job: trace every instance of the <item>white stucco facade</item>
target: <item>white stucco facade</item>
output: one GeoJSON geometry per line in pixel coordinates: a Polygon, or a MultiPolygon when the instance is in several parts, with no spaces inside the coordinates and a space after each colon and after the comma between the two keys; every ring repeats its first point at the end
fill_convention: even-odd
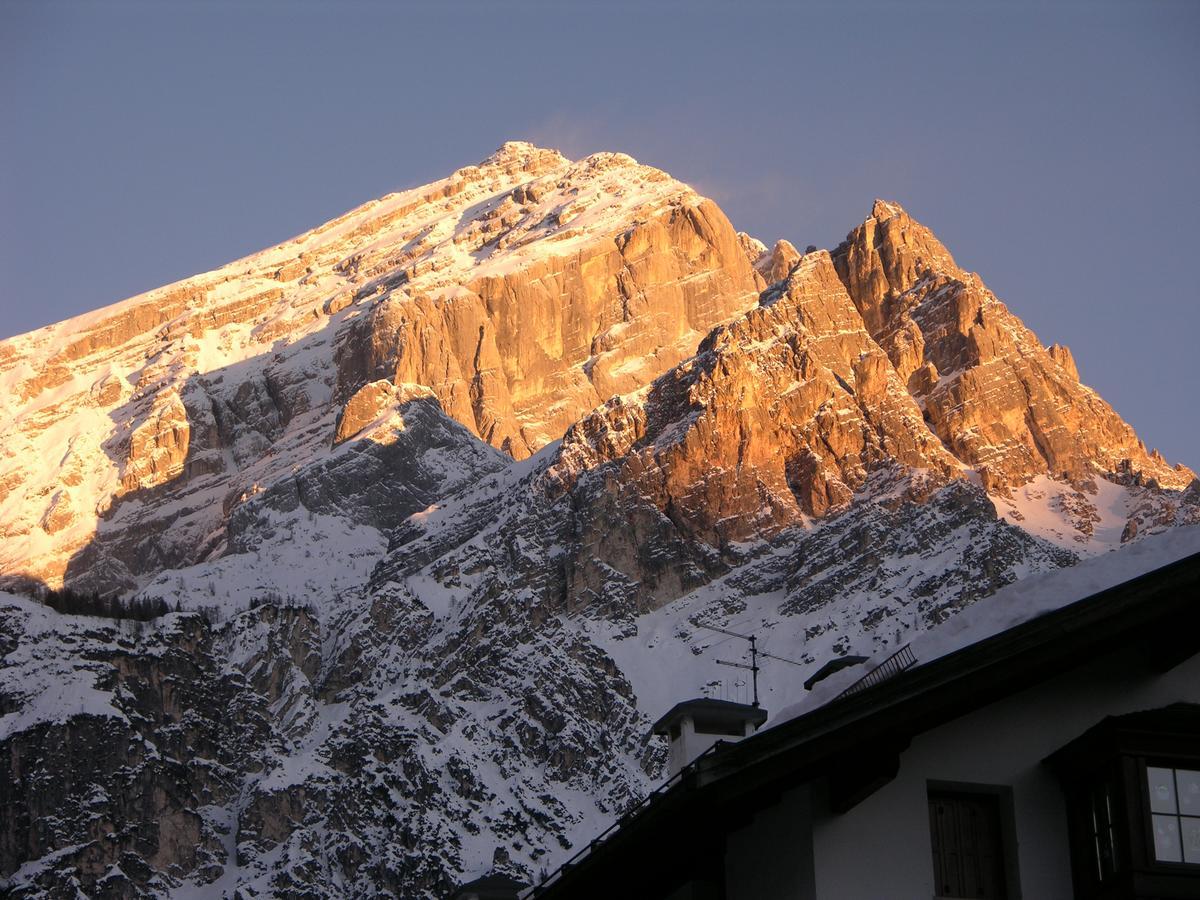
{"type": "Polygon", "coordinates": [[[1129,675],[1145,669],[1131,659],[1108,656],[976,710],[915,737],[901,756],[898,776],[842,815],[829,813],[824,784],[820,781],[786,792],[775,805],[760,810],[750,823],[729,834],[726,844],[726,900],[931,900],[936,897],[929,820],[928,792],[932,783],[990,786],[1000,789],[1010,801],[1016,852],[1007,869],[1017,879],[1022,900],[1068,900],[1073,894],[1065,802],[1057,779],[1041,761],[1108,716],[1163,707],[1179,701],[1200,702],[1200,656],[1194,656],[1162,674],[1129,675]]]}

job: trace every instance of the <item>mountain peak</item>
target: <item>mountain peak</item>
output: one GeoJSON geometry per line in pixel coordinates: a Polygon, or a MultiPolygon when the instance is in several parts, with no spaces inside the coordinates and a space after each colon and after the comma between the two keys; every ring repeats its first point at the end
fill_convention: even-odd
{"type": "Polygon", "coordinates": [[[963,463],[980,473],[985,488],[1000,498],[1042,476],[1077,485],[1091,484],[1094,476],[1150,481],[1177,491],[1187,486],[1191,470],[1181,474],[1148,455],[1133,431],[1099,396],[1081,385],[1071,353],[1062,347],[1046,348],[975,275],[961,270],[932,230],[906,214],[898,204],[876,199],[871,214],[832,254],[838,273],[870,332],[921,406],[927,422],[942,441],[963,463]]]}
{"type": "Polygon", "coordinates": [[[906,214],[904,209],[900,204],[878,198],[876,198],[872,206],[870,217],[875,219],[880,222],[887,220],[896,216],[906,214]]]}
{"type": "Polygon", "coordinates": [[[785,239],[779,239],[769,253],[765,252],[756,264],[756,268],[769,285],[784,280],[803,255],[795,248],[793,244],[785,239]]]}
{"type": "Polygon", "coordinates": [[[542,164],[549,163],[561,165],[570,161],[556,149],[539,147],[531,142],[523,141],[506,141],[490,155],[480,163],[480,167],[491,166],[509,167],[515,164],[518,168],[525,168],[533,164],[542,164]]]}
{"type": "Polygon", "coordinates": [[[725,214],[680,182],[621,153],[599,153],[574,161],[528,142],[511,140],[478,165],[462,167],[444,179],[373,200],[297,237],[216,270],[0,344],[0,428],[8,439],[0,469],[0,579],[19,574],[57,585],[77,571],[100,572],[80,554],[125,558],[105,577],[106,589],[133,586],[150,571],[116,544],[150,530],[172,546],[162,558],[169,565],[192,564],[204,539],[219,543],[235,498],[253,496],[356,436],[375,419],[391,423],[402,400],[384,385],[419,384],[433,391],[447,416],[490,445],[522,459],[559,437],[571,423],[615,393],[637,389],[689,356],[704,333],[757,301],[758,277],[725,214]],[[164,502],[161,526],[147,526],[155,511],[128,500],[148,490],[186,500],[206,513],[178,518],[164,502]],[[53,421],[37,418],[47,408],[55,409],[53,421]]]}

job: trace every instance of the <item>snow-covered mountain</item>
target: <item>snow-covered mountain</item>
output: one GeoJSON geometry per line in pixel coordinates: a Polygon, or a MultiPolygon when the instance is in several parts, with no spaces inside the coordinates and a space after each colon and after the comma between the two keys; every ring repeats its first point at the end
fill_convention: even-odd
{"type": "Polygon", "coordinates": [[[695,694],[744,692],[714,661],[743,649],[704,625],[754,630],[779,661],[763,675],[768,709],[800,702],[804,675],[835,654],[884,652],[977,602],[1008,604],[1014,580],[1157,539],[1199,544],[1200,491],[1192,471],[1163,461],[1079,377],[1068,349],[1043,344],[924,227],[882,200],[834,251],[764,245],[735,231],[715,204],[663,173],[611,152],[572,162],[555,152],[515,142],[445,180],[370,203],[279,246],[171,286],[0,344],[0,584],[15,593],[0,595],[0,875],[20,897],[80,890],[110,896],[438,896],[459,879],[496,867],[529,877],[557,862],[661,778],[665,753],[647,727],[671,703],[695,694]],[[163,602],[173,612],[147,623],[58,614],[35,599],[60,585],[163,602]]]}

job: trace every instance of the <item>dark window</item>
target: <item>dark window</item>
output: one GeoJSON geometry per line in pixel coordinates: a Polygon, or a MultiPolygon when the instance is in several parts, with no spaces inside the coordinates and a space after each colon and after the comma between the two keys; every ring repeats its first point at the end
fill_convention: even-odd
{"type": "Polygon", "coordinates": [[[719,735],[743,737],[745,727],[742,721],[734,719],[712,719],[696,718],[694,725],[695,730],[698,734],[719,735]]]}
{"type": "Polygon", "coordinates": [[[987,900],[1006,897],[1004,844],[999,797],[993,793],[929,791],[929,809],[936,896],[940,898],[980,898],[987,900]]]}

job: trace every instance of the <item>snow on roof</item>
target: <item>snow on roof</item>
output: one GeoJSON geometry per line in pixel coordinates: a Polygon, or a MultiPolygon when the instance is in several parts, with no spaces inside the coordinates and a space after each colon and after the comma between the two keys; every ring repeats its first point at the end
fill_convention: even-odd
{"type": "MultiPolygon", "coordinates": [[[[916,636],[909,646],[919,666],[1072,603],[1086,598],[1200,551],[1200,526],[1187,526],[1174,529],[1162,535],[1085,560],[1074,566],[1031,575],[1009,585],[960,612],[948,621],[916,636]]],[[[831,701],[894,652],[896,648],[888,648],[870,659],[866,664],[843,670],[818,683],[804,699],[784,709],[767,723],[766,728],[772,728],[805,714],[831,701]]]]}

